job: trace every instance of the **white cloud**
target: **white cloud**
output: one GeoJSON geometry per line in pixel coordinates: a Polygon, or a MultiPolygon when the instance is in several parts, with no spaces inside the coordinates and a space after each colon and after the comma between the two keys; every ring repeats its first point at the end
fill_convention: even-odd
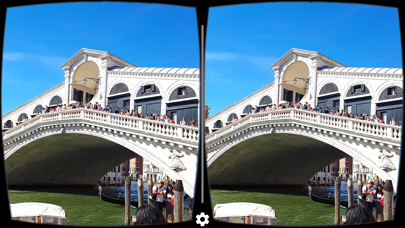
{"type": "Polygon", "coordinates": [[[32,62],[36,62],[47,66],[56,67],[54,66],[59,67],[66,61],[66,57],[49,56],[45,55],[32,54],[19,52],[4,52],[3,55],[3,60],[8,61],[19,61],[32,62]]]}
{"type": "Polygon", "coordinates": [[[271,72],[270,66],[276,61],[279,59],[275,57],[264,56],[260,56],[247,54],[242,54],[227,52],[206,52],[206,60],[223,61],[243,62],[251,64],[254,68],[259,68],[266,71],[271,72]]]}
{"type": "Polygon", "coordinates": [[[17,52],[7,52],[3,53],[3,58],[4,60],[15,61],[19,61],[27,58],[27,55],[25,53],[17,52]]]}

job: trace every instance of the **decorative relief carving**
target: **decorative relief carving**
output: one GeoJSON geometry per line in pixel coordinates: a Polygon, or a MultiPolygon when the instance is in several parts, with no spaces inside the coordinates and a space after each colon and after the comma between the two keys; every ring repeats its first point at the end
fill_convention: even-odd
{"type": "Polygon", "coordinates": [[[378,156],[379,162],[379,167],[385,170],[386,171],[394,170],[396,169],[395,167],[389,158],[393,156],[393,154],[388,153],[386,150],[380,149],[380,153],[382,153],[378,156]]]}
{"type": "Polygon", "coordinates": [[[178,171],[185,170],[186,168],[179,158],[179,157],[183,157],[183,154],[180,152],[179,152],[176,150],[171,149],[170,152],[172,153],[169,155],[169,159],[171,159],[170,168],[178,172],[178,171]]]}

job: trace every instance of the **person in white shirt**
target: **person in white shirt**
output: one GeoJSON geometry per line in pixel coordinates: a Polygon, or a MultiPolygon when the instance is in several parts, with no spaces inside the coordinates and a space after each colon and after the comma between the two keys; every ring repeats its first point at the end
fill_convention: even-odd
{"type": "Polygon", "coordinates": [[[163,192],[163,188],[162,188],[164,184],[164,182],[160,182],[158,185],[153,187],[153,194],[157,195],[156,196],[156,205],[161,211],[163,214],[163,198],[164,200],[163,192]]]}
{"type": "Polygon", "coordinates": [[[180,122],[181,125],[186,125],[187,123],[185,119],[185,118],[184,116],[180,122]]]}
{"type": "Polygon", "coordinates": [[[390,122],[390,125],[396,125],[395,117],[394,116],[390,122]]]}
{"type": "Polygon", "coordinates": [[[366,196],[365,205],[369,208],[371,212],[373,211],[372,206],[373,201],[374,197],[374,193],[372,188],[374,184],[372,181],[370,181],[367,186],[363,186],[362,191],[366,196]]]}

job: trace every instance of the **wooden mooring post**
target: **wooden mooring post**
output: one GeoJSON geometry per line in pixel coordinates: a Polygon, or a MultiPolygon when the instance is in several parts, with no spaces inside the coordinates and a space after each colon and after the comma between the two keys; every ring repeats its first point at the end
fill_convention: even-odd
{"type": "Polygon", "coordinates": [[[138,208],[142,206],[144,203],[144,191],[143,182],[142,178],[138,178],[137,184],[138,200],[138,208]]]}
{"type": "Polygon", "coordinates": [[[127,177],[125,183],[125,217],[124,219],[125,225],[130,225],[131,218],[130,213],[130,209],[131,201],[130,197],[131,189],[131,181],[129,177],[127,177]]]}
{"type": "Polygon", "coordinates": [[[153,183],[151,177],[149,177],[148,180],[148,188],[147,186],[148,190],[148,203],[151,203],[151,198],[153,194],[153,190],[152,192],[153,187],[153,183]]]}
{"type": "Polygon", "coordinates": [[[334,223],[335,225],[339,225],[340,223],[340,204],[341,182],[340,177],[336,177],[335,184],[335,210],[334,223]]]}
{"type": "Polygon", "coordinates": [[[383,200],[384,204],[383,209],[384,221],[392,220],[393,218],[393,189],[392,180],[387,180],[384,186],[384,191],[383,189],[384,196],[383,200]]]}
{"type": "Polygon", "coordinates": [[[354,203],[354,196],[353,183],[352,178],[348,178],[347,182],[347,186],[348,202],[348,207],[352,206],[354,203]]]}
{"type": "Polygon", "coordinates": [[[176,180],[174,188],[174,222],[182,222],[183,213],[184,205],[184,200],[183,196],[184,190],[182,182],[182,180],[176,180]]]}
{"type": "Polygon", "coordinates": [[[357,203],[361,203],[360,200],[359,196],[362,192],[363,183],[362,178],[358,178],[357,183],[357,203]]]}

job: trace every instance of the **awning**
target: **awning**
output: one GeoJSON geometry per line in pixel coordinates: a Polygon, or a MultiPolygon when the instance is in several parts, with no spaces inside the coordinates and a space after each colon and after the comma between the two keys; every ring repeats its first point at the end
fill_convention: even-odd
{"type": "Polygon", "coordinates": [[[31,202],[29,203],[24,203],[10,204],[11,216],[14,217],[21,217],[42,216],[47,216],[65,219],[67,219],[67,217],[65,213],[65,210],[61,207],[57,205],[50,204],[44,203],[31,202]]]}
{"type": "Polygon", "coordinates": [[[229,217],[252,216],[256,216],[265,217],[273,219],[277,219],[277,217],[275,211],[269,206],[261,204],[254,203],[240,202],[236,202],[238,203],[217,204],[215,205],[214,210],[214,217],[218,218],[221,217],[229,217]]]}

